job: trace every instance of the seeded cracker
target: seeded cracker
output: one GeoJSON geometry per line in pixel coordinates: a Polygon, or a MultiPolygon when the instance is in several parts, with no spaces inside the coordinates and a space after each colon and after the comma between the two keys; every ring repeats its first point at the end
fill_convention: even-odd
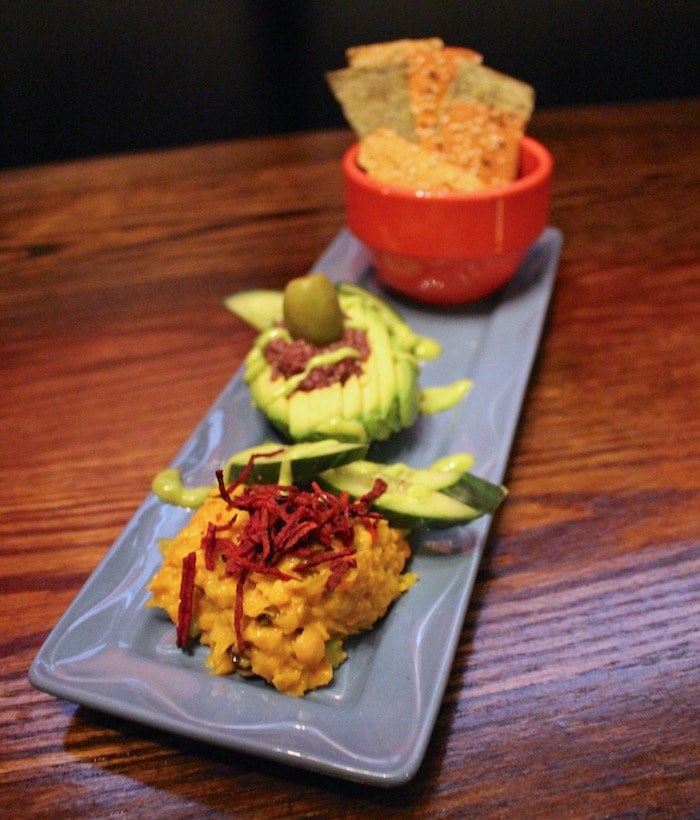
{"type": "MultiPolygon", "coordinates": [[[[352,47],[345,51],[350,68],[401,65],[408,85],[408,98],[414,133],[398,128],[393,129],[409,139],[414,139],[422,146],[431,150],[436,148],[434,137],[439,111],[463,61],[481,63],[483,57],[472,49],[446,46],[441,38],[409,39],[352,47]]],[[[390,122],[380,123],[392,128],[390,122]]],[[[361,74],[358,79],[361,83],[361,74]]]]}
{"type": "Polygon", "coordinates": [[[422,147],[432,150],[436,149],[435,133],[438,122],[438,115],[443,106],[446,97],[455,80],[462,62],[481,63],[482,56],[476,52],[467,48],[445,47],[439,50],[418,47],[408,52],[406,58],[406,65],[408,76],[409,96],[417,140],[422,147]]]}
{"type": "Polygon", "coordinates": [[[358,164],[374,179],[381,182],[417,190],[438,191],[462,191],[483,188],[483,184],[471,174],[441,159],[436,153],[426,150],[386,128],[381,128],[368,135],[362,140],[358,154],[358,164]]]}
{"type": "Polygon", "coordinates": [[[390,63],[396,63],[405,62],[409,54],[417,48],[436,51],[444,48],[444,42],[439,38],[425,38],[421,39],[404,39],[388,42],[357,46],[348,48],[345,53],[348,64],[352,67],[384,65],[390,63]]]}
{"type": "Polygon", "coordinates": [[[443,157],[477,176],[487,185],[500,184],[516,178],[518,171],[519,144],[534,107],[534,90],[529,85],[481,65],[463,62],[460,66],[440,115],[436,138],[443,157]]]}
{"type": "Polygon", "coordinates": [[[434,154],[430,163],[426,157],[407,151],[405,144],[395,148],[399,152],[393,160],[388,154],[386,132],[365,157],[367,172],[381,181],[410,186],[408,179],[419,173],[423,188],[434,189],[435,182],[441,190],[475,189],[477,178],[483,186],[499,185],[517,178],[519,168],[520,144],[534,107],[534,90],[527,84],[483,66],[483,57],[472,49],[448,46],[439,38],[399,40],[354,47],[345,50],[349,68],[327,73],[327,80],[349,123],[361,141],[382,127],[434,154]],[[397,178],[395,168],[399,155],[414,160],[413,168],[403,181],[397,178]],[[455,174],[458,167],[467,177],[455,174]],[[429,168],[427,181],[423,174],[429,168]]]}

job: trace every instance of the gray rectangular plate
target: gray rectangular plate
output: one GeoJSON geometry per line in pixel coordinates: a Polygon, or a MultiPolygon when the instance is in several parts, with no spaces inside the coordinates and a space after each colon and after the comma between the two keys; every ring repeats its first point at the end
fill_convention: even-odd
{"type": "MultiPolygon", "coordinates": [[[[204,665],[206,647],[187,655],[176,649],[173,624],[160,613],[143,608],[149,595],[144,588],[161,561],[156,541],[176,534],[192,513],[160,502],[150,494],[48,637],[29,670],[30,683],[52,695],[197,740],[364,783],[395,787],[414,776],[425,754],[445,688],[491,520],[482,518],[470,525],[432,533],[415,542],[411,568],[421,576],[419,582],[393,606],[386,618],[372,631],[347,642],[349,656],[329,686],[299,699],[285,696],[261,681],[208,675],[204,665]]],[[[395,300],[375,283],[367,249],[348,232],[342,230],[314,267],[336,280],[357,281],[392,303],[419,333],[438,339],[444,347],[443,357],[423,367],[421,386],[438,385],[466,376],[475,382],[467,400],[448,412],[420,418],[414,427],[373,450],[372,458],[426,467],[439,456],[466,451],[476,455],[475,473],[497,483],[502,480],[556,274],[562,243],[562,233],[550,226],[533,245],[515,277],[497,295],[476,304],[458,308],[432,308],[395,300]]],[[[254,409],[239,370],[173,461],[191,485],[213,482],[214,472],[230,454],[270,437],[270,429],[254,409]]]]}

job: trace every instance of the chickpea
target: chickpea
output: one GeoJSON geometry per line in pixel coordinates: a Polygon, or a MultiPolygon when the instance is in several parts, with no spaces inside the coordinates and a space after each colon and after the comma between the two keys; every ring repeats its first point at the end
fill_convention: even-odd
{"type": "Polygon", "coordinates": [[[319,663],[323,658],[325,654],[325,643],[320,633],[312,626],[307,626],[294,641],[294,653],[299,661],[305,665],[313,665],[319,663]]]}

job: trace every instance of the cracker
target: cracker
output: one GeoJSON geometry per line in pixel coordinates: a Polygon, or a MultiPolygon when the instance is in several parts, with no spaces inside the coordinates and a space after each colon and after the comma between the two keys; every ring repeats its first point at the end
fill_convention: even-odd
{"type": "Polygon", "coordinates": [[[360,138],[382,126],[390,128],[407,139],[416,139],[409,99],[408,82],[404,63],[389,63],[375,66],[350,67],[326,73],[326,78],[333,93],[340,105],[347,121],[360,138]]]}
{"type": "Polygon", "coordinates": [[[501,184],[517,177],[518,171],[520,142],[534,107],[534,90],[527,84],[479,64],[462,62],[442,108],[436,132],[436,144],[444,158],[477,176],[487,185],[501,184]]]}
{"type": "Polygon", "coordinates": [[[499,185],[516,178],[519,170],[519,148],[525,125],[524,119],[520,114],[494,108],[472,100],[452,100],[446,110],[445,116],[441,120],[437,138],[440,147],[439,154],[445,159],[480,179],[486,185],[499,185]]]}
{"type": "MultiPolygon", "coordinates": [[[[483,57],[471,49],[446,46],[440,37],[419,39],[404,39],[349,48],[345,53],[350,67],[374,67],[392,64],[402,64],[406,73],[410,109],[413,118],[414,134],[404,130],[395,129],[410,139],[414,138],[423,146],[431,149],[435,147],[433,138],[439,112],[445,97],[457,74],[459,65],[465,60],[480,63],[483,57]]],[[[392,123],[382,123],[390,127],[392,123]]]]}
{"type": "Polygon", "coordinates": [[[436,191],[461,191],[474,190],[485,187],[479,180],[462,169],[442,159],[435,153],[424,149],[387,128],[380,128],[361,139],[357,158],[358,164],[371,177],[380,182],[417,190],[436,191]]]}
{"type": "MultiPolygon", "coordinates": [[[[454,185],[464,186],[464,182],[455,183],[455,166],[461,168],[471,182],[466,189],[473,188],[475,179],[486,185],[499,185],[516,178],[519,170],[520,142],[534,107],[534,90],[528,84],[484,66],[482,56],[472,49],[448,46],[439,38],[398,40],[348,48],[346,52],[349,67],[327,73],[326,78],[350,125],[361,140],[382,127],[437,154],[439,184],[449,189],[454,185]]],[[[379,171],[386,182],[401,183],[392,170],[399,163],[383,153],[379,171]]],[[[418,162],[418,168],[426,168],[427,157],[406,154],[406,146],[401,146],[397,155],[418,162]]]]}
{"type": "Polygon", "coordinates": [[[446,47],[439,49],[422,48],[418,47],[407,53],[406,60],[410,104],[417,141],[420,145],[431,150],[435,149],[435,132],[437,127],[439,113],[443,106],[445,99],[457,76],[463,62],[479,63],[483,57],[476,52],[467,48],[446,47]]]}
{"type": "Polygon", "coordinates": [[[460,64],[450,95],[457,99],[471,99],[493,107],[518,114],[529,120],[535,105],[535,92],[531,86],[521,81],[483,65],[467,61],[460,64]]]}
{"type": "Polygon", "coordinates": [[[387,42],[351,47],[347,49],[345,53],[348,64],[353,67],[379,65],[396,62],[404,62],[408,54],[417,48],[432,50],[443,49],[444,43],[440,38],[423,38],[421,39],[403,39],[387,42]]]}

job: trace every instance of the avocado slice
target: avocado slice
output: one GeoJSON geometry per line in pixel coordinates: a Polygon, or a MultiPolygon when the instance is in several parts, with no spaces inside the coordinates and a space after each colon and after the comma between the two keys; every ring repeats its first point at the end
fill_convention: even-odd
{"type": "Polygon", "coordinates": [[[224,299],[224,305],[230,311],[259,331],[263,330],[282,321],[283,309],[283,294],[280,290],[266,289],[254,289],[231,294],[224,299]]]}

